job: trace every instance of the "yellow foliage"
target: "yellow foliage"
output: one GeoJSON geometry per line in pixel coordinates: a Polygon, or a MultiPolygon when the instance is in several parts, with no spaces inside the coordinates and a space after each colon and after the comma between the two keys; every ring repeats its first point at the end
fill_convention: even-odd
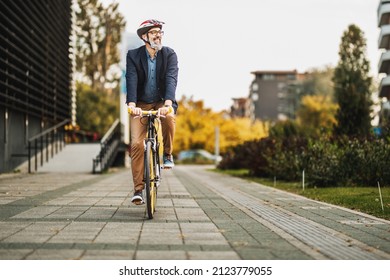
{"type": "Polygon", "coordinates": [[[220,132],[221,130],[220,143],[221,149],[225,150],[227,147],[232,146],[243,143],[245,141],[260,139],[268,136],[268,131],[269,127],[268,123],[264,123],[258,120],[254,122],[247,118],[235,118],[233,119],[229,119],[220,124],[220,132]]]}
{"type": "Polygon", "coordinates": [[[336,122],[335,115],[338,107],[335,103],[331,101],[330,97],[322,95],[307,95],[302,98],[301,103],[301,107],[297,113],[297,117],[298,123],[306,128],[316,134],[326,131],[330,131],[336,122]]]}
{"type": "Polygon", "coordinates": [[[220,152],[224,153],[227,147],[236,145],[248,140],[259,139],[268,136],[268,124],[259,121],[253,122],[247,118],[243,118],[231,119],[226,112],[215,113],[210,109],[204,108],[203,101],[195,101],[191,98],[183,97],[179,102],[179,107],[176,119],[176,130],[174,142],[174,151],[177,153],[182,150],[193,149],[204,149],[213,153],[215,148],[215,135],[216,127],[218,127],[220,134],[219,138],[220,152]]]}

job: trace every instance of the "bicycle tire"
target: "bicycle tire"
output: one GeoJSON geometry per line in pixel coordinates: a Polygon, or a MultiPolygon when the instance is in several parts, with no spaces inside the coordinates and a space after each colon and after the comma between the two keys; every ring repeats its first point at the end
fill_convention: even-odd
{"type": "Polygon", "coordinates": [[[152,142],[147,142],[145,151],[144,164],[145,187],[146,208],[149,219],[153,219],[154,211],[155,211],[156,197],[156,190],[154,180],[155,174],[153,160],[152,142]]]}
{"type": "Polygon", "coordinates": [[[153,180],[152,185],[153,183],[153,205],[152,203],[153,209],[153,214],[155,213],[156,209],[157,200],[158,186],[158,180],[160,175],[158,170],[157,169],[157,163],[156,159],[157,153],[154,151],[152,151],[151,160],[152,163],[151,168],[154,172],[153,171],[153,176],[151,177],[153,180]]]}
{"type": "MultiPolygon", "coordinates": [[[[154,153],[155,167],[156,172],[155,170],[156,185],[155,183],[156,189],[156,196],[158,192],[158,188],[161,182],[162,177],[161,176],[161,170],[160,153],[160,143],[158,142],[158,138],[156,135],[156,141],[157,143],[156,148],[156,152],[154,153]]],[[[157,201],[157,198],[156,199],[157,201]]]]}

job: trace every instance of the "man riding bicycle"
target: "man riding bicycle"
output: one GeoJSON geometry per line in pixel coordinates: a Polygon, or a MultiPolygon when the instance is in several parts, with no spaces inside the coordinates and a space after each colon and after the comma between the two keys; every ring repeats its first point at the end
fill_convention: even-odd
{"type": "Polygon", "coordinates": [[[137,31],[138,36],[144,41],[145,45],[136,49],[129,50],[127,54],[126,69],[126,81],[127,93],[126,104],[131,108],[130,131],[131,137],[130,142],[130,153],[134,187],[134,195],[131,202],[138,205],[143,203],[142,191],[144,187],[143,179],[144,161],[144,140],[146,133],[146,124],[139,119],[142,115],[142,110],[158,110],[159,115],[166,116],[161,121],[163,141],[163,164],[164,168],[172,168],[174,164],[172,155],[175,130],[175,115],[178,107],[175,96],[178,76],[178,65],[177,56],[174,50],[161,44],[161,39],[164,33],[161,26],[165,23],[155,20],[147,20],[142,22],[137,31]]]}

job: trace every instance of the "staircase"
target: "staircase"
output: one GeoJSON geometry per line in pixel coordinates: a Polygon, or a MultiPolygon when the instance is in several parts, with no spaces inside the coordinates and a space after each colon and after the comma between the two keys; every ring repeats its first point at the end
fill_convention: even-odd
{"type": "Polygon", "coordinates": [[[92,164],[93,160],[100,151],[100,143],[75,143],[73,144],[68,144],[63,148],[62,152],[58,154],[54,157],[48,162],[38,169],[38,173],[53,172],[66,173],[70,172],[75,173],[92,173],[92,164]]]}

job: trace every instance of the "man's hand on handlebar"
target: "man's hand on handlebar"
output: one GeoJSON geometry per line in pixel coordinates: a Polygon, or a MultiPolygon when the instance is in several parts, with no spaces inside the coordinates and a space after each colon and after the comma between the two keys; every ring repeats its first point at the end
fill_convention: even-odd
{"type": "Polygon", "coordinates": [[[169,114],[173,112],[173,107],[169,105],[165,105],[165,106],[158,109],[158,114],[156,114],[160,117],[161,116],[167,116],[165,115],[169,114]]]}
{"type": "Polygon", "coordinates": [[[142,114],[142,109],[133,105],[129,105],[128,107],[130,110],[132,116],[140,116],[141,118],[142,114]]]}
{"type": "Polygon", "coordinates": [[[174,112],[173,107],[170,105],[165,105],[157,110],[144,111],[139,107],[135,107],[137,106],[133,103],[129,103],[128,106],[128,112],[133,116],[138,117],[142,117],[143,115],[152,114],[156,115],[159,117],[165,117],[165,116],[174,112]]]}

